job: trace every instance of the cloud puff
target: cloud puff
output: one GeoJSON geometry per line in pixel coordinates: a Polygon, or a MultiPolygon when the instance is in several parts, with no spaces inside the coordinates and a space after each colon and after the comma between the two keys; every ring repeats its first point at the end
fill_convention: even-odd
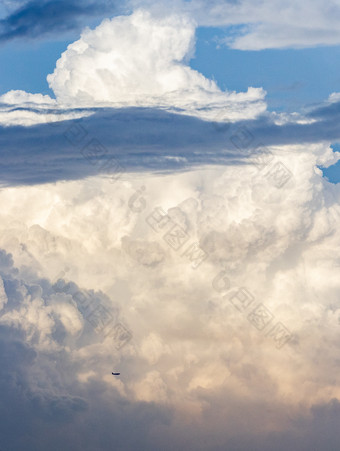
{"type": "Polygon", "coordinates": [[[330,95],[328,99],[329,103],[338,103],[340,99],[340,93],[336,92],[335,92],[331,94],[330,95]]]}
{"type": "Polygon", "coordinates": [[[47,95],[27,93],[21,90],[12,90],[0,96],[0,126],[30,126],[43,123],[57,122],[89,116],[92,114],[91,111],[84,111],[71,109],[65,110],[53,99],[47,95]]]}
{"type": "Polygon", "coordinates": [[[56,104],[56,100],[49,98],[51,97],[47,95],[37,94],[33,94],[20,90],[12,90],[0,96],[0,102],[9,105],[36,105],[34,106],[41,105],[45,105],[50,106],[56,104]]]}
{"type": "Polygon", "coordinates": [[[150,106],[182,108],[189,112],[213,117],[218,115],[217,109],[222,107],[228,118],[234,120],[254,117],[265,110],[264,93],[262,89],[249,88],[246,93],[222,92],[215,83],[189,67],[186,62],[193,55],[195,27],[194,22],[184,17],[174,15],[164,18],[155,17],[142,9],[130,15],[103,21],[95,30],[85,30],[79,40],[69,46],[58,61],[54,73],[48,76],[48,81],[56,96],[59,103],[75,106],[150,106]]]}
{"type": "Polygon", "coordinates": [[[2,310],[4,306],[7,302],[7,296],[4,288],[3,281],[0,277],[0,310],[2,310]]]}

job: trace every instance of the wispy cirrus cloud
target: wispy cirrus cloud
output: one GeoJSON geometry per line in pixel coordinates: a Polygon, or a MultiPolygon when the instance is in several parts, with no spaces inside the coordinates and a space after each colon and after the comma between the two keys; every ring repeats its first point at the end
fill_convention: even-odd
{"type": "Polygon", "coordinates": [[[190,1],[178,0],[174,2],[147,0],[131,0],[132,4],[139,7],[148,7],[160,14],[165,12],[179,11],[190,14],[202,26],[233,27],[232,34],[227,31],[225,39],[220,41],[232,48],[243,50],[258,50],[272,48],[301,48],[322,45],[340,45],[339,25],[340,21],[340,12],[339,3],[335,0],[312,0],[308,2],[297,2],[293,0],[284,1],[280,0],[216,0],[212,1],[204,0],[190,1]],[[235,26],[239,27],[235,33],[235,26]]]}

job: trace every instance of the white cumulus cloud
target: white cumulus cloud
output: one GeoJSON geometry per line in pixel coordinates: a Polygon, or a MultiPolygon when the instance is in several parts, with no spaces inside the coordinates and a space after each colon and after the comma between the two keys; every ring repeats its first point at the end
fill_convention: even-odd
{"type": "Polygon", "coordinates": [[[81,106],[147,106],[181,108],[193,114],[198,114],[212,118],[217,116],[218,109],[223,108],[226,117],[232,120],[250,118],[254,117],[265,110],[264,91],[260,88],[249,88],[246,93],[224,92],[219,89],[215,82],[206,78],[201,74],[189,67],[188,62],[194,51],[195,37],[195,23],[184,16],[172,15],[165,18],[153,16],[147,11],[139,10],[128,16],[123,16],[105,20],[94,30],[86,29],[79,40],[70,45],[58,61],[54,73],[48,76],[48,81],[56,96],[59,103],[81,106]]]}
{"type": "Polygon", "coordinates": [[[173,14],[162,18],[145,10],[139,10],[128,16],[119,16],[112,19],[106,19],[94,30],[87,28],[83,31],[79,40],[71,44],[56,63],[56,67],[53,73],[47,76],[47,80],[57,99],[45,95],[28,93],[18,90],[12,90],[0,96],[0,125],[19,125],[28,126],[46,122],[54,122],[89,116],[91,111],[78,110],[79,108],[98,107],[152,107],[165,109],[216,121],[232,121],[256,118],[266,111],[265,92],[262,88],[249,87],[246,92],[222,91],[213,80],[208,79],[197,71],[190,68],[189,61],[194,54],[196,23],[185,15],[173,14]]]}

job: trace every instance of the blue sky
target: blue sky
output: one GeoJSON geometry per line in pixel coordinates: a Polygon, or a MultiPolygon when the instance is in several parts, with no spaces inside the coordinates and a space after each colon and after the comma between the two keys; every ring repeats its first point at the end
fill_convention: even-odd
{"type": "Polygon", "coordinates": [[[340,410],[339,344],[340,340],[340,290],[339,267],[340,239],[340,6],[337,0],[313,0],[307,3],[290,0],[123,0],[3,0],[0,5],[0,421],[0,449],[15,451],[75,450],[168,451],[283,451],[338,450],[340,410]]]}
{"type": "Polygon", "coordinates": [[[32,41],[28,45],[22,42],[2,44],[0,50],[2,66],[1,67],[0,83],[1,95],[12,89],[23,90],[34,93],[51,93],[46,80],[46,75],[54,71],[55,63],[69,43],[65,41],[57,42],[46,42],[32,41]]]}
{"type": "Polygon", "coordinates": [[[340,82],[339,71],[340,47],[323,47],[308,49],[282,49],[278,50],[270,49],[255,51],[244,51],[231,49],[221,44],[217,50],[216,40],[222,36],[228,36],[228,30],[222,30],[203,28],[197,31],[196,57],[191,62],[191,66],[210,78],[214,78],[221,88],[239,91],[246,90],[248,86],[263,87],[267,92],[267,100],[270,109],[278,111],[298,111],[308,106],[323,102],[331,93],[339,90],[340,82]]]}

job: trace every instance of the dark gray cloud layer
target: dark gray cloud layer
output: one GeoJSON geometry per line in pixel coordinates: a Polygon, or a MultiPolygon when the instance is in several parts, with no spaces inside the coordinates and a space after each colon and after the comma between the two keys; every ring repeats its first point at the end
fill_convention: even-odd
{"type": "Polygon", "coordinates": [[[27,2],[23,4],[5,18],[0,21],[0,42],[5,42],[17,38],[34,38],[49,34],[67,32],[73,30],[78,30],[83,27],[82,19],[86,18],[88,20],[94,17],[103,17],[104,14],[114,15],[116,11],[114,3],[109,1],[101,1],[97,2],[87,1],[81,2],[77,0],[48,0],[42,1],[37,0],[27,2]]]}
{"type": "Polygon", "coordinates": [[[248,156],[266,146],[337,141],[340,137],[339,119],[340,115],[340,103],[317,109],[308,115],[317,121],[310,124],[289,123],[280,126],[273,123],[268,117],[264,116],[254,121],[246,121],[225,125],[154,109],[138,108],[96,110],[91,117],[50,124],[44,124],[31,127],[0,127],[0,182],[4,185],[15,185],[46,183],[61,180],[74,180],[98,174],[103,174],[115,178],[127,171],[146,171],[165,172],[188,169],[204,165],[245,163],[248,156]]]}

